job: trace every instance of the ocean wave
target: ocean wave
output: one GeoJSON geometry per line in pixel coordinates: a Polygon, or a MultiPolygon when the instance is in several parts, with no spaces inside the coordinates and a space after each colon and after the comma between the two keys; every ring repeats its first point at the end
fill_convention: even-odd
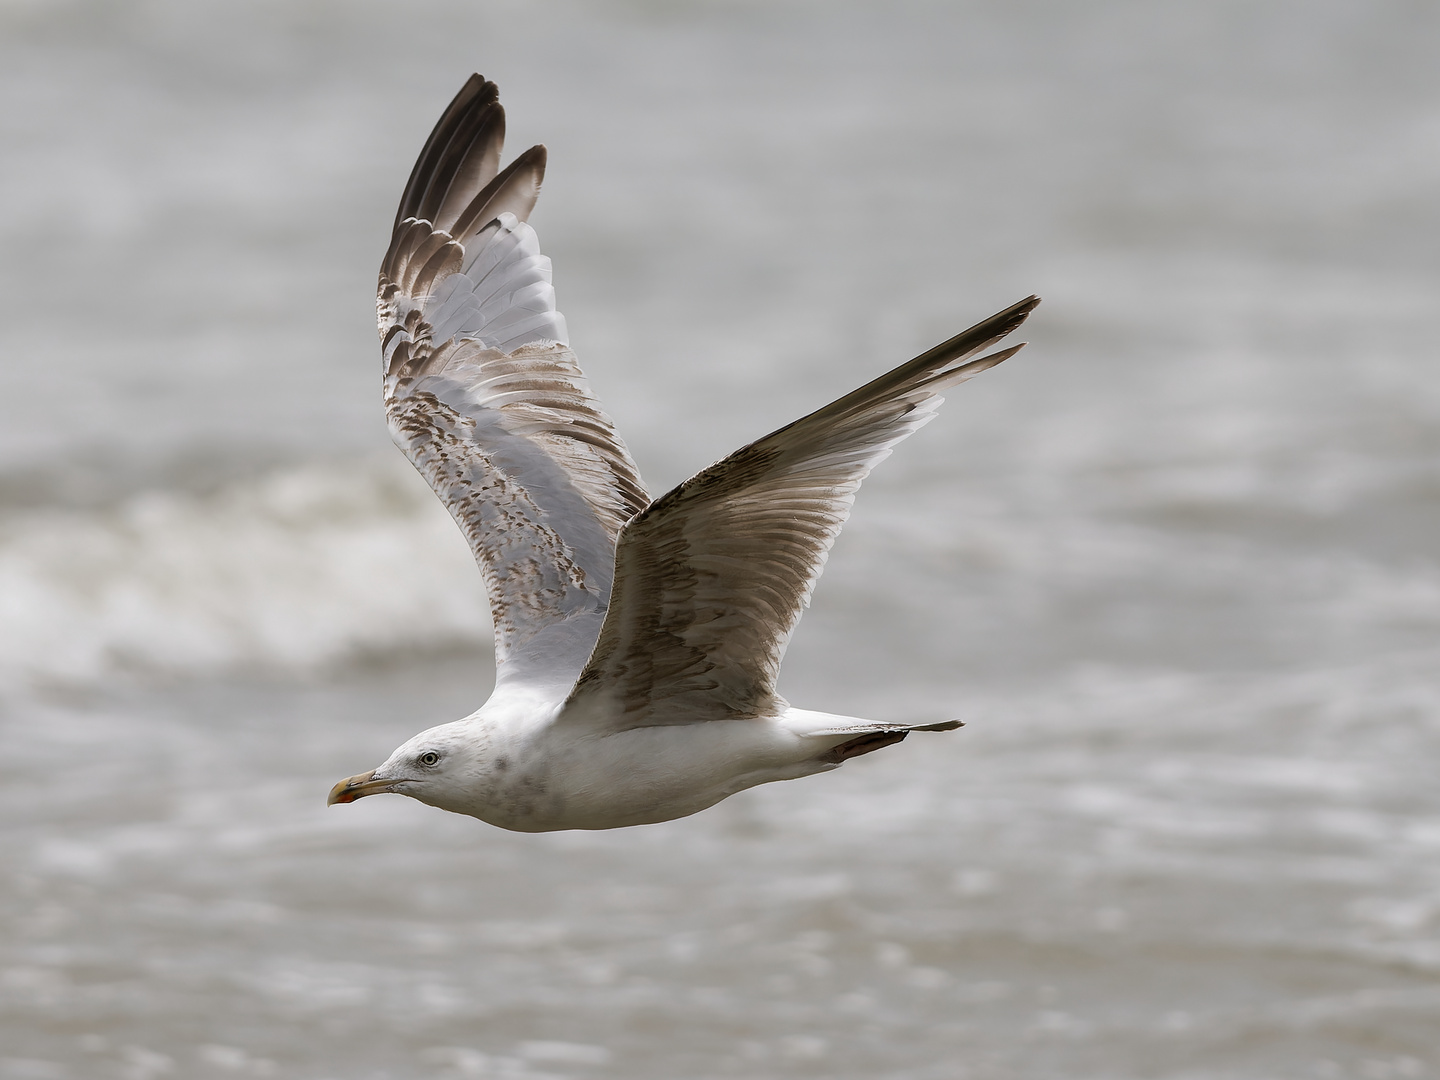
{"type": "Polygon", "coordinates": [[[121,674],[204,674],[252,667],[309,670],[372,651],[470,646],[487,650],[491,626],[483,583],[456,527],[417,475],[402,461],[354,465],[312,464],[280,470],[203,495],[151,490],[101,510],[39,510],[9,517],[0,528],[0,689],[51,684],[92,684],[121,674]]]}

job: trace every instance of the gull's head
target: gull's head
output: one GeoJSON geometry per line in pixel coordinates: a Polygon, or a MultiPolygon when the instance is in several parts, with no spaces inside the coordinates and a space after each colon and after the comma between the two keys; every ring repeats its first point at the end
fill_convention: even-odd
{"type": "Polygon", "coordinates": [[[482,762],[484,747],[473,724],[463,720],[430,729],[415,736],[395,750],[385,762],[376,769],[341,780],[330,791],[327,804],[348,803],[366,796],[381,793],[399,793],[432,805],[446,807],[465,791],[482,762]]]}

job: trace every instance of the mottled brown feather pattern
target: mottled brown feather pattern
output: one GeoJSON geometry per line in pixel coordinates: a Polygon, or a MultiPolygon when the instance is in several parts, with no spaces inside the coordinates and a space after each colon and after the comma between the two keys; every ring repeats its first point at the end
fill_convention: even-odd
{"type": "Polygon", "coordinates": [[[498,660],[503,661],[513,645],[523,641],[526,629],[561,619],[576,610],[592,610],[603,600],[587,593],[584,570],[575,563],[563,540],[545,522],[545,511],[530,498],[524,487],[498,469],[475,443],[472,421],[425,392],[407,396],[402,393],[389,408],[392,431],[413,463],[436,491],[446,493],[444,500],[478,560],[490,597],[498,660]]]}
{"type": "MultiPolygon", "coordinates": [[[[385,361],[385,403],[393,438],[455,518],[485,576],[494,621],[497,662],[503,663],[549,626],[586,614],[598,619],[610,600],[614,544],[623,524],[649,504],[648,496],[626,448],[592,394],[567,344],[537,339],[506,353],[482,343],[477,329],[436,342],[430,317],[438,288],[467,265],[466,243],[493,241],[495,234],[478,235],[503,212],[523,221],[534,206],[545,167],[544,147],[533,148],[497,172],[505,120],[494,85],[476,76],[462,89],[435,127],[407,183],[377,286],[377,317],[385,361]]],[[[580,670],[594,633],[577,656],[544,658],[580,670]]]]}

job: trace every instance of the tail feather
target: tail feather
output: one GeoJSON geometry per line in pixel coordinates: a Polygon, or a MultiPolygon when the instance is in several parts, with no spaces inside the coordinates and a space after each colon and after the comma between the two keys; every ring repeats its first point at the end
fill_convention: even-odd
{"type": "Polygon", "coordinates": [[[894,723],[790,708],[784,716],[784,725],[801,737],[822,742],[818,760],[833,765],[903,741],[911,731],[951,731],[964,725],[956,719],[930,724],[894,723]]]}
{"type": "Polygon", "coordinates": [[[851,758],[864,755],[904,740],[909,733],[908,729],[887,731],[873,731],[847,741],[833,747],[822,756],[822,760],[838,764],[851,758]]]}
{"type": "Polygon", "coordinates": [[[910,730],[940,732],[954,730],[964,726],[963,720],[953,719],[944,722],[926,725],[916,725],[910,730]]]}

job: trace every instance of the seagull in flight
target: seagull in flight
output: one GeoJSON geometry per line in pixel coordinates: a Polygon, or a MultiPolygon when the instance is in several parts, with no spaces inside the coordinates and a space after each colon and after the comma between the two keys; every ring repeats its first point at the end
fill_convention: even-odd
{"type": "Polygon", "coordinates": [[[515,831],[606,829],[666,821],[696,813],[743,789],[835,769],[847,760],[901,741],[912,731],[945,731],[961,726],[880,721],[793,708],[775,690],[781,659],[862,480],[902,440],[933,418],[945,390],[1013,356],[1020,344],[974,358],[1018,328],[1039,301],[1030,296],[845,396],[738,450],[652,501],[625,445],[586,384],[555,303],[550,266],[527,219],[538,198],[547,151],[536,145],[500,170],[505,121],[496,85],[475,74],[445,110],[421,152],[402,195],[378,282],[377,317],[383,349],[384,403],[392,438],[454,516],[484,576],[492,611],[497,674],[493,695],[470,716],[426,730],[402,744],[379,768],[339,781],[328,795],[331,805],[389,791],[515,831]]]}

